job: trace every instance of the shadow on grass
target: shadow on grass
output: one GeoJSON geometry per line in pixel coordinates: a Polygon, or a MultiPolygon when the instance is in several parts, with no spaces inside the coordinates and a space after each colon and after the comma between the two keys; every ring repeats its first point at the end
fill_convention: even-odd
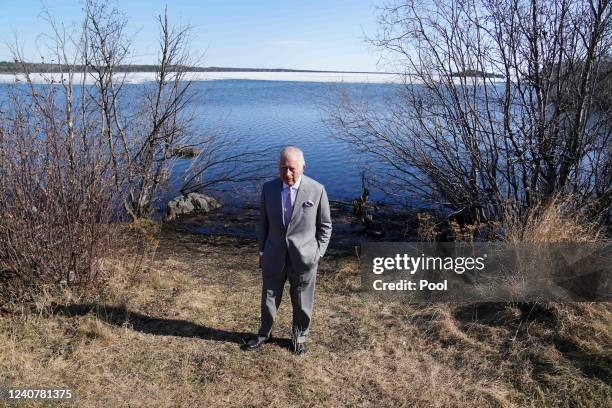
{"type": "MultiPolygon", "coordinates": [[[[208,327],[184,320],[153,317],[130,311],[124,307],[99,304],[72,304],[68,305],[54,304],[52,308],[53,313],[71,317],[76,316],[94,315],[101,320],[118,327],[126,327],[139,332],[162,336],[175,336],[235,343],[244,346],[250,338],[254,337],[254,333],[222,330],[208,327]]],[[[290,340],[274,338],[271,343],[283,348],[290,348],[290,340]]]]}

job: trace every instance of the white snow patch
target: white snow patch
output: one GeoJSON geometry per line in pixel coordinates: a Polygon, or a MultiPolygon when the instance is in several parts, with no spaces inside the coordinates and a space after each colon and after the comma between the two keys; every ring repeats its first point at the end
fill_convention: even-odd
{"type": "MultiPolygon", "coordinates": [[[[186,74],[186,79],[197,81],[222,80],[232,79],[247,80],[291,81],[304,82],[334,82],[357,83],[402,83],[402,77],[395,74],[359,73],[319,73],[297,72],[237,72],[190,72],[186,74]]],[[[137,84],[155,80],[155,72],[135,72],[133,73],[116,73],[117,77],[121,78],[125,76],[126,83],[137,84]]],[[[30,78],[33,83],[62,83],[62,73],[31,73],[30,78]]],[[[0,83],[26,82],[25,74],[0,74],[0,83]]],[[[82,83],[83,73],[74,73],[73,84],[82,83]]],[[[93,77],[89,74],[85,79],[87,84],[93,83],[93,77]]],[[[67,74],[63,74],[64,81],[68,79],[67,74]]]]}

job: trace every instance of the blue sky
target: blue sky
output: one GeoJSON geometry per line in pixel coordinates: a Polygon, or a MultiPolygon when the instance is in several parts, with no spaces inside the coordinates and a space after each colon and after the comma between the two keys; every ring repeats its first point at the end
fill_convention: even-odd
{"type": "MultiPolygon", "coordinates": [[[[157,33],[156,18],[167,3],[170,21],[193,26],[193,50],[201,53],[206,52],[202,65],[209,66],[370,71],[377,71],[378,53],[363,42],[363,34],[374,35],[376,31],[376,0],[304,0],[300,1],[212,0],[120,0],[111,0],[129,19],[128,31],[135,35],[133,63],[151,63],[155,62],[157,33]]],[[[39,61],[41,52],[47,56],[40,34],[50,31],[41,13],[44,4],[55,18],[67,25],[80,21],[82,14],[82,0],[2,0],[2,12],[0,16],[0,60],[10,60],[11,54],[4,45],[6,41],[13,43],[16,33],[28,60],[39,61]]]]}

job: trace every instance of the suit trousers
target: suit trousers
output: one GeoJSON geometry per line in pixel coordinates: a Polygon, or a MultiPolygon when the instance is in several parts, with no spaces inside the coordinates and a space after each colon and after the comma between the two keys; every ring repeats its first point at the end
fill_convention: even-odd
{"type": "Polygon", "coordinates": [[[263,338],[269,338],[276,315],[281,302],[285,283],[288,279],[290,283],[290,294],[293,312],[292,325],[293,335],[298,343],[302,343],[306,341],[309,331],[313,307],[316,276],[316,268],[308,273],[299,273],[292,268],[288,255],[285,260],[285,265],[280,274],[268,273],[264,272],[263,275],[261,307],[261,324],[258,337],[263,338]]]}

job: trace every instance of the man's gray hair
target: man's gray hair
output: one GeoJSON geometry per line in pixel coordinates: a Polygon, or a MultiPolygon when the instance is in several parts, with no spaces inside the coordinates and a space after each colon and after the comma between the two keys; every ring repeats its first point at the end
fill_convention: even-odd
{"type": "Polygon", "coordinates": [[[299,162],[302,166],[302,168],[305,164],[304,154],[303,154],[302,150],[297,147],[293,146],[287,146],[281,150],[279,157],[279,160],[281,160],[285,157],[290,156],[297,158],[299,162]]]}

